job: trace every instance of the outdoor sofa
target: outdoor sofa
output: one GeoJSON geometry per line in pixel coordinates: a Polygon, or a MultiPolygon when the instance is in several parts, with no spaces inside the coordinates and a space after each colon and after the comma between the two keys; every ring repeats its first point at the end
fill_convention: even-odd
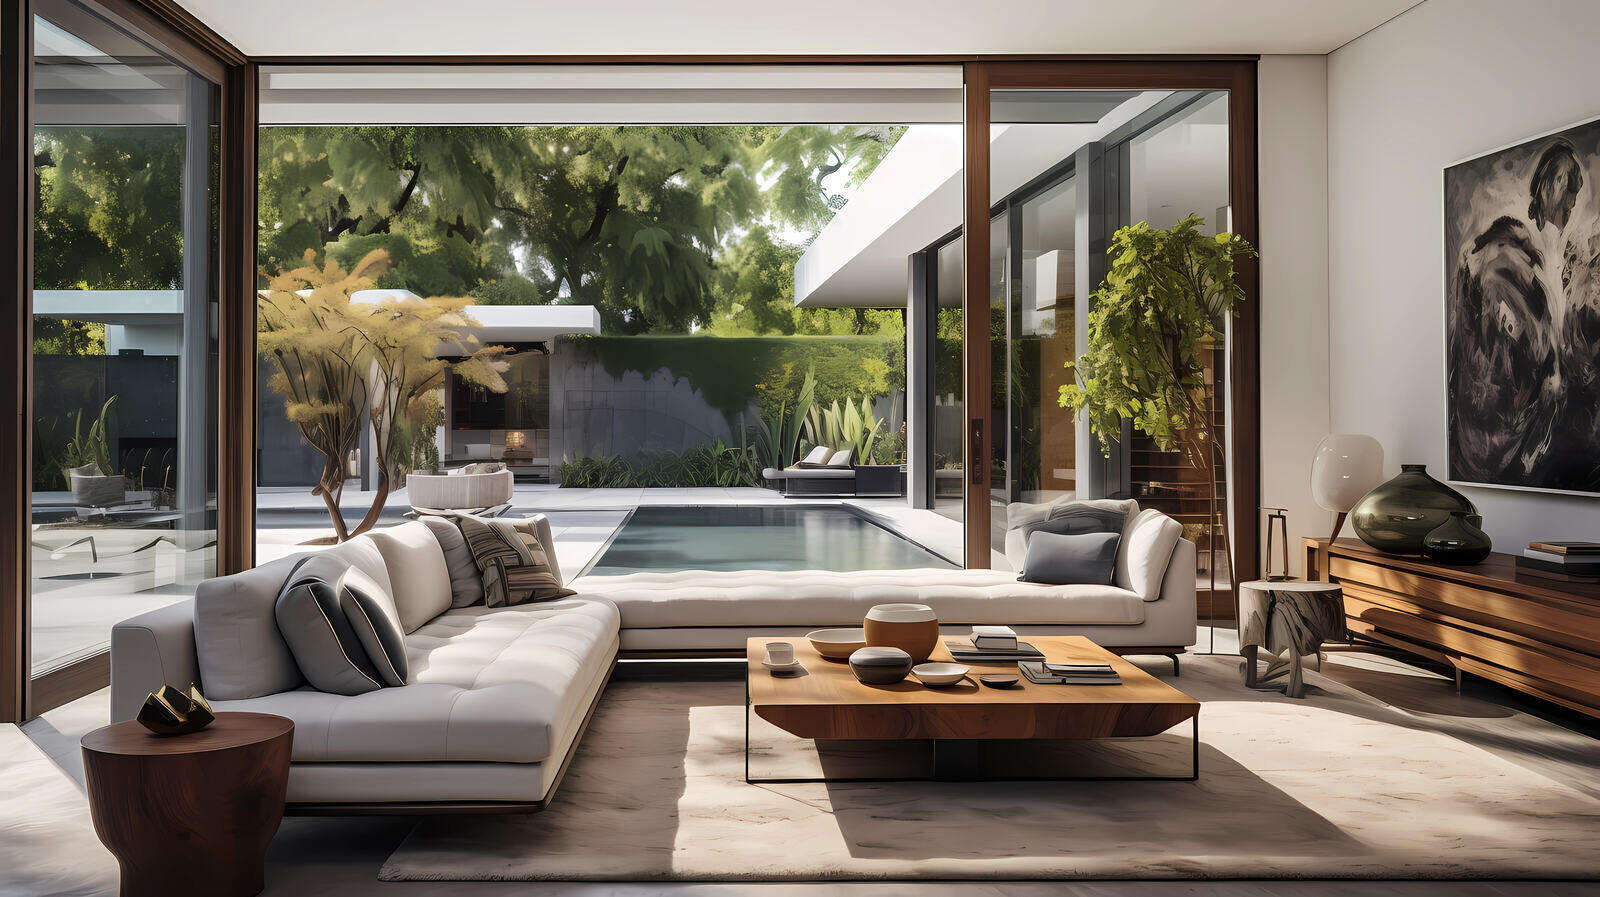
{"type": "MultiPolygon", "coordinates": [[[[1039,585],[1000,570],[683,572],[581,577],[566,584],[578,594],[557,600],[506,607],[451,607],[451,579],[444,553],[425,522],[372,531],[329,550],[390,591],[401,621],[410,673],[405,684],[354,696],[329,694],[301,685],[295,662],[274,622],[273,603],[300,555],[201,583],[194,598],[117,623],[112,634],[112,719],[134,718],[147,693],[165,685],[197,684],[219,711],[258,711],[285,715],[296,722],[288,795],[290,813],[529,811],[547,804],[621,653],[642,656],[742,655],[746,636],[801,635],[813,628],[857,625],[874,604],[913,601],[932,605],[952,635],[980,623],[1012,624],[1026,634],[1080,634],[1125,653],[1174,654],[1195,641],[1195,548],[1164,525],[1124,534],[1114,585],[1039,585]]],[[[536,516],[533,526],[554,565],[549,523],[536,516]]],[[[1153,511],[1137,520],[1177,525],[1153,511]]]]}

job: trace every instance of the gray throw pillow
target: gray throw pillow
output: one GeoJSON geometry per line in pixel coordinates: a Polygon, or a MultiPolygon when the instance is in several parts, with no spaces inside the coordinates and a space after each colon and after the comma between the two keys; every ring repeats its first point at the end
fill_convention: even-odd
{"type": "Polygon", "coordinates": [[[452,596],[451,608],[459,608],[484,603],[484,593],[481,578],[472,554],[466,543],[461,531],[451,518],[423,514],[420,518],[428,527],[438,541],[444,554],[447,566],[452,596]]]}
{"type": "Polygon", "coordinates": [[[300,562],[284,583],[273,611],[278,627],[306,681],[320,691],[344,695],[359,695],[390,685],[404,685],[408,668],[398,624],[378,595],[380,588],[371,578],[336,557],[313,555],[300,562]]]}
{"type": "Polygon", "coordinates": [[[1115,571],[1117,551],[1121,536],[1118,532],[1104,532],[1072,534],[1034,531],[1028,540],[1025,564],[1019,579],[1025,582],[1060,585],[1073,584],[1111,585],[1115,571]]]}

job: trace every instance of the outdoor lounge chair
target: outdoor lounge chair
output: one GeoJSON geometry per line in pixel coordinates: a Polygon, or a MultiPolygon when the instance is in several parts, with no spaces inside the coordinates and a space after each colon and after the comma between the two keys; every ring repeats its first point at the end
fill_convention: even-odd
{"type": "Polygon", "coordinates": [[[446,474],[409,474],[406,479],[406,487],[412,512],[406,516],[413,516],[461,511],[480,516],[498,516],[509,510],[513,494],[514,476],[510,470],[504,468],[493,472],[465,472],[446,474]]]}

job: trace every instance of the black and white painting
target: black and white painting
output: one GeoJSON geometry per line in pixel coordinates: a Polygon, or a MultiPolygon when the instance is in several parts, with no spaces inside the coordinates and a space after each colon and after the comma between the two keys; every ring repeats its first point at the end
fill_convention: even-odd
{"type": "Polygon", "coordinates": [[[1459,482],[1600,494],[1600,119],[1449,166],[1444,173],[1447,405],[1450,478],[1459,482]]]}

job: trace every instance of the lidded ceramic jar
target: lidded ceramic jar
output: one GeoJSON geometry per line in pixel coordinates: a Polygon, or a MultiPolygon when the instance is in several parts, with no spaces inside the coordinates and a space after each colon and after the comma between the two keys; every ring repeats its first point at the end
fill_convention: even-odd
{"type": "Polygon", "coordinates": [[[909,655],[913,664],[925,662],[937,645],[939,636],[938,617],[931,607],[921,604],[897,603],[878,605],[870,609],[863,622],[867,645],[899,648],[909,655]]]}
{"type": "Polygon", "coordinates": [[[849,663],[852,672],[861,683],[871,685],[888,685],[902,682],[912,669],[913,663],[910,655],[896,647],[864,647],[850,654],[849,663]]]}

